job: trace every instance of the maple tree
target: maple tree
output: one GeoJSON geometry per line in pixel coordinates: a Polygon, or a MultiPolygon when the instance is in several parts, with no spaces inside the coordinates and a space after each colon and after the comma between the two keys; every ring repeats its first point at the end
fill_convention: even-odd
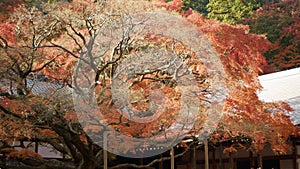
{"type": "MultiPolygon", "coordinates": [[[[14,158],[27,165],[38,168],[76,168],[72,165],[68,165],[56,160],[50,161],[43,159],[25,146],[21,145],[26,151],[16,151],[10,147],[14,139],[31,141],[35,140],[52,145],[54,149],[69,156],[78,168],[94,168],[102,166],[102,148],[98,145],[85,133],[77,120],[69,93],[63,91],[67,85],[75,90],[80,90],[77,83],[72,84],[71,76],[73,72],[70,68],[74,66],[75,60],[86,50],[92,50],[88,46],[90,39],[94,38],[104,22],[110,23],[119,18],[126,12],[125,7],[129,10],[133,10],[135,4],[128,2],[123,2],[119,4],[83,1],[69,3],[58,3],[48,4],[40,10],[34,7],[30,8],[21,5],[7,22],[1,25],[1,49],[2,55],[1,62],[6,63],[1,66],[1,112],[3,116],[1,125],[2,129],[1,140],[8,148],[1,149],[1,153],[5,153],[7,159],[14,158]],[[39,85],[51,87],[41,93],[35,90],[39,85]],[[61,86],[52,88],[51,85],[61,86]],[[120,7],[125,11],[119,11],[120,7]],[[92,21],[90,17],[95,17],[92,21]]],[[[108,91],[99,97],[103,104],[100,108],[104,115],[109,117],[107,122],[101,121],[104,125],[119,127],[130,135],[134,132],[149,134],[150,129],[141,126],[139,131],[132,123],[132,127],[128,128],[119,120],[123,120],[122,116],[116,113],[113,108],[109,108],[105,100],[109,93],[109,88],[105,86],[105,81],[95,90],[108,91]]],[[[111,62],[99,63],[99,82],[109,69],[111,62]]],[[[85,126],[86,132],[90,129],[102,133],[102,126],[85,126]]],[[[142,10],[146,8],[141,5],[136,5],[136,9],[142,10]]],[[[115,49],[115,53],[123,50],[122,45],[115,49]]],[[[161,78],[167,81],[169,77],[161,78]]],[[[91,61],[89,66],[94,65],[91,61]]],[[[122,53],[119,57],[124,57],[122,53]]],[[[142,109],[142,104],[138,108],[142,109]]],[[[94,67],[90,67],[92,71],[94,67]]]]}
{"type": "MultiPolygon", "coordinates": [[[[180,101],[183,89],[174,79],[178,74],[184,74],[187,69],[197,81],[193,84],[203,91],[191,98],[191,107],[201,108],[196,117],[196,124],[191,133],[197,135],[203,126],[203,122],[206,117],[204,111],[209,107],[206,98],[213,81],[213,76],[203,61],[197,59],[197,54],[186,42],[161,34],[133,34],[142,30],[138,25],[136,30],[126,26],[123,17],[140,11],[144,12],[163,7],[170,10],[179,12],[185,20],[203,32],[212,43],[224,68],[226,80],[224,84],[228,90],[228,95],[224,104],[224,114],[222,120],[217,125],[217,131],[211,137],[211,141],[221,141],[240,136],[249,137],[253,140],[251,147],[254,151],[260,151],[266,142],[271,143],[275,151],[285,152],[285,141],[289,135],[293,133],[294,127],[284,113],[291,109],[283,103],[274,103],[266,104],[259,100],[256,93],[260,87],[257,77],[261,67],[266,63],[262,53],[267,50],[270,44],[264,37],[249,33],[248,27],[241,25],[233,26],[205,19],[198,13],[192,10],[182,11],[183,1],[173,1],[169,3],[158,2],[154,5],[144,2],[121,1],[117,2],[94,2],[79,0],[70,3],[60,2],[45,5],[40,9],[21,6],[12,14],[11,18],[0,25],[0,44],[1,58],[0,77],[1,141],[9,145],[0,150],[6,154],[8,158],[16,158],[25,164],[38,168],[76,168],[56,160],[50,162],[42,158],[34,152],[28,150],[16,151],[9,146],[14,139],[36,140],[50,144],[56,150],[65,154],[73,160],[77,168],[93,169],[102,166],[103,150],[95,140],[103,144],[103,138],[98,141],[96,137],[101,137],[109,126],[127,137],[148,138],[154,134],[161,133],[173,124],[180,111],[180,101]],[[96,120],[90,118],[81,108],[85,108],[83,103],[94,103],[90,96],[96,96],[97,109],[89,112],[96,120]],[[34,86],[46,84],[56,84],[60,87],[49,88],[46,93],[35,93],[34,86]],[[83,96],[74,110],[73,102],[69,92],[64,90],[67,86],[73,89],[78,96],[83,96]],[[162,65],[148,64],[147,56],[153,60],[153,54],[161,57],[156,60],[170,64],[162,65]],[[146,69],[142,71],[126,62],[128,58],[146,69]],[[130,86],[129,94],[118,88],[123,85],[122,80],[126,80],[126,84],[130,86]],[[108,50],[99,50],[105,39],[116,44],[105,46],[108,50]],[[151,121],[156,110],[162,108],[159,120],[151,121]],[[119,110],[129,105],[133,111],[125,111],[121,115],[119,110]],[[128,74],[121,73],[123,68],[134,73],[133,77],[128,74]],[[114,98],[112,92],[118,96],[128,95],[128,98],[114,98]],[[136,120],[149,120],[150,123],[137,123],[136,120]],[[172,54],[173,58],[164,58],[165,54],[172,54]],[[144,56],[142,62],[134,56],[144,56]],[[114,36],[118,37],[116,42],[109,39],[114,36]],[[187,67],[181,68],[180,63],[184,63],[187,67]],[[37,83],[40,81],[49,81],[46,83],[37,83]],[[119,76],[113,76],[111,72],[115,73],[119,76]],[[75,76],[81,79],[71,79],[75,76]],[[270,122],[267,127],[265,121],[270,122]],[[82,87],[90,90],[84,91],[82,87]],[[156,102],[147,101],[154,99],[156,102]],[[108,32],[102,32],[97,30],[103,30],[108,32]],[[112,85],[112,79],[116,84],[112,85]]],[[[117,151],[123,148],[119,143],[115,135],[111,132],[110,142],[117,151]]],[[[134,164],[128,166],[139,168],[150,165],[139,166],[134,164]]],[[[184,38],[192,35],[177,33],[184,38]]]]}
{"type": "Polygon", "coordinates": [[[269,4],[266,4],[258,9],[251,18],[250,18],[242,22],[250,26],[250,31],[254,33],[265,34],[268,38],[273,44],[271,48],[266,52],[265,56],[273,70],[268,71],[277,71],[284,70],[292,68],[299,67],[299,30],[299,1],[295,0],[290,1],[282,1],[269,4]]]}
{"type": "MultiPolygon", "coordinates": [[[[295,128],[288,118],[285,114],[291,110],[287,104],[283,103],[263,103],[257,96],[257,91],[261,88],[257,79],[259,73],[267,63],[263,55],[272,45],[264,36],[249,34],[249,27],[244,25],[238,25],[234,26],[226,24],[222,24],[216,21],[204,19],[201,15],[196,12],[190,11],[181,11],[182,15],[186,16],[187,19],[196,25],[210,38],[219,54],[224,67],[228,79],[227,84],[229,89],[229,95],[226,102],[225,107],[226,112],[218,125],[217,132],[210,137],[214,141],[228,140],[241,137],[249,138],[253,139],[250,148],[255,152],[261,151],[267,141],[273,146],[275,152],[285,152],[287,147],[284,142],[288,139],[289,135],[295,132],[295,128]],[[264,125],[267,120],[270,125],[264,125]],[[272,111],[277,112],[275,117],[272,111]],[[288,134],[284,133],[288,130],[288,134]]],[[[170,5],[174,6],[175,4],[168,3],[166,9],[181,9],[182,4],[177,3],[178,7],[167,7],[170,5]]]]}
{"type": "Polygon", "coordinates": [[[0,2],[0,22],[3,22],[7,17],[8,19],[8,15],[14,11],[14,10],[18,5],[23,3],[22,0],[11,1],[7,0],[4,0],[0,2]]]}
{"type": "MultiPolygon", "coordinates": [[[[34,94],[33,89],[36,84],[29,85],[29,82],[44,81],[42,77],[35,79],[35,74],[44,74],[48,80],[52,77],[61,81],[61,84],[66,84],[70,82],[70,67],[77,56],[80,47],[76,40],[84,37],[76,29],[85,23],[89,23],[88,16],[81,16],[82,10],[89,9],[88,13],[99,7],[103,8],[100,3],[96,7],[87,8],[90,2],[84,1],[70,4],[53,4],[48,4],[50,9],[56,8],[51,15],[34,7],[28,9],[24,6],[19,7],[17,10],[6,23],[1,24],[1,63],[5,63],[1,65],[1,118],[1,128],[1,141],[9,143],[16,138],[26,138],[30,140],[33,138],[51,145],[57,150],[63,153],[70,155],[77,165],[81,168],[95,168],[95,164],[102,165],[102,163],[94,159],[97,158],[101,159],[97,153],[101,150],[84,135],[78,134],[83,131],[79,126],[78,122],[72,120],[72,116],[68,115],[73,108],[67,96],[57,95],[61,90],[54,88],[46,93],[47,97],[34,94]],[[66,16],[74,11],[78,12],[78,23],[71,23],[66,16]],[[65,12],[60,11],[60,7],[64,7],[65,12]],[[60,44],[69,45],[65,48],[60,44]],[[67,7],[72,7],[69,11],[67,7]]],[[[51,162],[40,158],[36,159],[35,156],[18,156],[15,151],[11,151],[7,158],[16,158],[26,164],[38,168],[74,168],[74,166],[68,166],[61,162],[57,161],[51,162]]],[[[92,32],[97,28],[86,32],[85,36],[92,36],[92,32]]],[[[84,46],[86,42],[80,42],[80,45],[84,46]]],[[[46,85],[44,84],[38,83],[37,85],[46,85]]],[[[86,30],[91,27],[86,27],[86,30]]]]}

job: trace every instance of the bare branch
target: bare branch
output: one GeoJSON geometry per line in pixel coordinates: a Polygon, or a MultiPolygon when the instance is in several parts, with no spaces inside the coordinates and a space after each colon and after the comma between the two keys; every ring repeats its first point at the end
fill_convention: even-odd
{"type": "Polygon", "coordinates": [[[44,68],[54,61],[55,61],[55,60],[58,56],[59,55],[56,56],[47,62],[42,65],[42,66],[31,71],[33,73],[43,70],[44,68]]]}
{"type": "Polygon", "coordinates": [[[1,36],[0,35],[0,39],[1,45],[0,45],[2,48],[6,48],[8,45],[7,41],[1,36]]]}
{"type": "Polygon", "coordinates": [[[49,31],[48,29],[45,29],[44,34],[41,35],[37,38],[36,39],[33,44],[33,47],[36,48],[41,44],[41,42],[51,35],[53,33],[55,26],[60,22],[56,21],[54,23],[50,24],[49,28],[50,27],[49,31]]]}
{"type": "Polygon", "coordinates": [[[86,41],[85,37],[79,32],[77,31],[76,30],[73,26],[71,22],[70,24],[68,24],[72,30],[76,35],[80,37],[83,42],[83,44],[87,45],[85,44],[87,44],[86,41]]]}
{"type": "Polygon", "coordinates": [[[69,32],[66,28],[67,35],[73,39],[75,43],[79,48],[80,51],[82,51],[82,47],[79,43],[77,39],[70,33],[69,32]]]}
{"type": "Polygon", "coordinates": [[[93,32],[91,31],[95,31],[93,26],[89,19],[85,19],[85,23],[87,28],[88,28],[88,30],[90,37],[93,37],[93,32]]]}

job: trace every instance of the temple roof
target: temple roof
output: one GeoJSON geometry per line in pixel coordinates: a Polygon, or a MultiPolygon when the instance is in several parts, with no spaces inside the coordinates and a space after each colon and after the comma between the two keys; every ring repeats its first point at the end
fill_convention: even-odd
{"type": "Polygon", "coordinates": [[[260,76],[259,77],[260,82],[263,88],[258,94],[259,98],[264,101],[268,102],[279,101],[283,101],[289,104],[294,110],[290,115],[292,122],[296,125],[300,124],[300,67],[284,71],[268,74],[260,76]]]}

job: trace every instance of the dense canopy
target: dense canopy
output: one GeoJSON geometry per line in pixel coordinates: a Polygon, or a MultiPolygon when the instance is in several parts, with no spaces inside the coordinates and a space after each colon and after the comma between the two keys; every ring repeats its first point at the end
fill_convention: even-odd
{"type": "Polygon", "coordinates": [[[39,168],[72,168],[76,167],[55,160],[50,162],[23,145],[21,151],[14,150],[12,146],[15,140],[37,141],[52,145],[55,150],[64,154],[75,163],[77,168],[91,169],[102,166],[102,154],[103,134],[109,128],[114,131],[110,136],[110,142],[118,152],[132,151],[130,143],[125,149],[120,143],[118,133],[131,138],[150,138],[154,135],[165,133],[180,119],[188,119],[188,124],[194,124],[184,136],[195,136],[203,133],[204,124],[209,124],[211,131],[210,141],[220,142],[239,137],[251,138],[249,149],[253,151],[260,151],[267,142],[271,144],[274,151],[282,153],[287,150],[286,141],[290,135],[294,134],[295,128],[286,115],[291,109],[284,103],[265,103],[259,100],[257,95],[260,85],[257,78],[266,62],[263,53],[267,51],[271,44],[264,36],[251,34],[247,26],[224,24],[214,20],[207,20],[197,12],[192,10],[183,10],[183,1],[162,2],[158,1],[151,2],[121,1],[114,2],[100,1],[74,0],[70,2],[41,3],[37,6],[20,5],[14,11],[0,26],[0,110],[0,139],[4,146],[0,148],[1,153],[5,153],[8,159],[13,158],[21,161],[28,166],[39,168]],[[168,17],[159,17],[160,21],[170,18],[169,24],[178,24],[182,31],[159,25],[157,29],[163,31],[157,33],[155,29],[147,33],[147,20],[135,20],[136,13],[156,11],[168,17]],[[220,109],[212,109],[216,102],[212,99],[219,94],[218,86],[224,87],[226,91],[220,109]],[[74,107],[71,90],[77,95],[85,94],[74,107]],[[214,50],[201,52],[205,46],[194,49],[200,44],[190,42],[198,41],[214,50]],[[210,116],[207,112],[221,116],[218,121],[206,120],[210,116]],[[37,85],[45,85],[47,89],[41,93],[34,91],[37,85]],[[186,86],[194,86],[193,90],[185,91],[186,86]],[[193,78],[192,83],[185,83],[187,78],[193,78]],[[189,116],[191,110],[196,111],[196,115],[189,116]],[[128,96],[121,99],[113,94],[128,96]],[[198,33],[185,33],[191,29],[198,33]],[[178,17],[182,22],[173,22],[178,17]],[[162,65],[153,63],[153,58],[162,65]],[[95,142],[95,137],[100,137],[99,142],[95,142]],[[189,109],[183,111],[186,104],[189,109]],[[143,119],[148,123],[139,123],[143,119]]]}

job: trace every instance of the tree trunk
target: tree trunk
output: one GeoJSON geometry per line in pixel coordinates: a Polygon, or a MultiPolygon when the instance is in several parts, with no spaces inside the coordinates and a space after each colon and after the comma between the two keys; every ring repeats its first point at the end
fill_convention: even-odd
{"type": "Polygon", "coordinates": [[[89,158],[84,158],[84,160],[82,164],[82,165],[79,166],[78,169],[95,169],[96,167],[95,158],[91,158],[87,159],[89,158]]]}

